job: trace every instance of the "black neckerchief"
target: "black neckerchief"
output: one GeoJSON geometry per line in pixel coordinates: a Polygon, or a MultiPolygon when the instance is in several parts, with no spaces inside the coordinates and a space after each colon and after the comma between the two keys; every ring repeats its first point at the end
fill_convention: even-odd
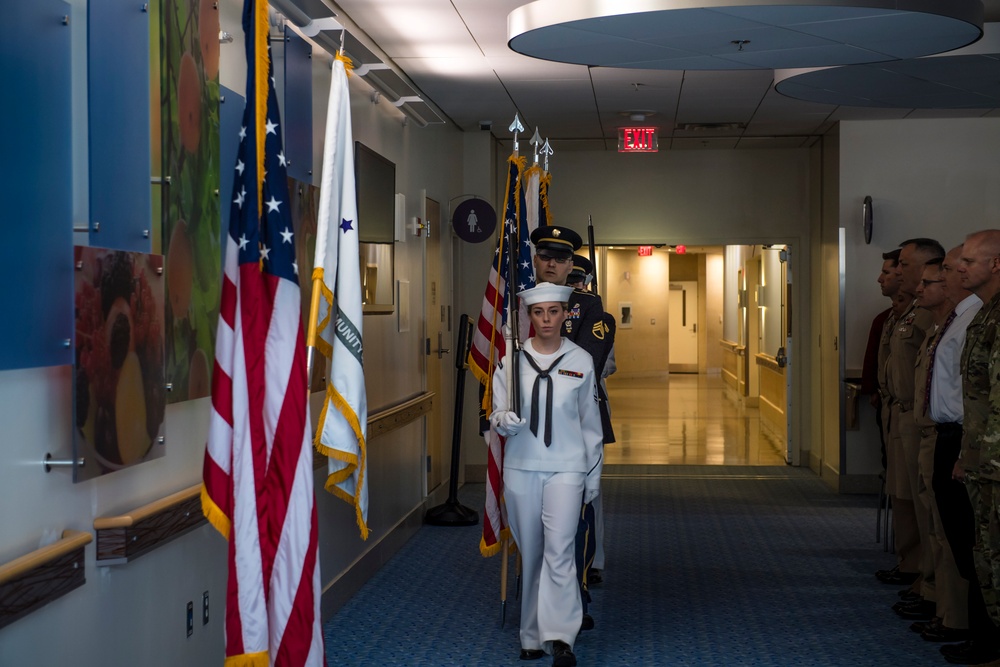
{"type": "Polygon", "coordinates": [[[547,388],[544,443],[547,448],[551,443],[551,431],[553,400],[553,388],[550,373],[566,354],[560,355],[545,371],[541,370],[533,358],[526,350],[522,350],[526,359],[537,374],[532,389],[531,415],[529,427],[533,435],[538,436],[539,403],[539,395],[540,381],[544,380],[548,383],[547,388]]]}

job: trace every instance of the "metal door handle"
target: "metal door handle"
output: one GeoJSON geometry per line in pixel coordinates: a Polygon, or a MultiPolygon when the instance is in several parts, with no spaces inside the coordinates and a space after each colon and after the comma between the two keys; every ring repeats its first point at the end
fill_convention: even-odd
{"type": "Polygon", "coordinates": [[[444,348],[442,347],[443,343],[443,332],[438,331],[438,347],[437,354],[439,359],[443,358],[443,355],[450,352],[450,349],[444,348]]]}

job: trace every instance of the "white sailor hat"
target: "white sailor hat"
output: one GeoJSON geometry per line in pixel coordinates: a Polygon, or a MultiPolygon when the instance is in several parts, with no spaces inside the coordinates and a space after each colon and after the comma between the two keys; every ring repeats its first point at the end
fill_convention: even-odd
{"type": "Polygon", "coordinates": [[[525,304],[529,306],[539,303],[554,302],[567,303],[573,291],[573,287],[546,282],[542,282],[531,288],[519,292],[518,295],[525,304]]]}

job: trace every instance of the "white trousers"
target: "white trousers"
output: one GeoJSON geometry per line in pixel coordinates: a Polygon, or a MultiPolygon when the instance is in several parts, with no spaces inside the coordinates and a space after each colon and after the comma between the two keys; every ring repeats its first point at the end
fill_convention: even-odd
{"type": "Polygon", "coordinates": [[[521,554],[522,570],[520,640],[522,649],[542,649],[551,654],[551,642],[558,640],[573,646],[582,622],[582,609],[574,553],[575,538],[583,497],[585,474],[540,472],[504,469],[504,493],[511,532],[521,554]]]}
{"type": "Polygon", "coordinates": [[[604,531],[604,524],[602,494],[600,492],[592,502],[595,514],[595,535],[596,543],[594,559],[592,565],[592,569],[605,570],[604,531]]]}

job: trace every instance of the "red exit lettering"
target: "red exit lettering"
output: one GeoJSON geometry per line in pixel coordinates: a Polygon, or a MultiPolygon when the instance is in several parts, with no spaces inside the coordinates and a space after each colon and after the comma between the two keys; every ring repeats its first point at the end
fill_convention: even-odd
{"type": "Polygon", "coordinates": [[[658,140],[655,128],[642,127],[640,128],[619,128],[619,152],[658,152],[658,140]]]}

